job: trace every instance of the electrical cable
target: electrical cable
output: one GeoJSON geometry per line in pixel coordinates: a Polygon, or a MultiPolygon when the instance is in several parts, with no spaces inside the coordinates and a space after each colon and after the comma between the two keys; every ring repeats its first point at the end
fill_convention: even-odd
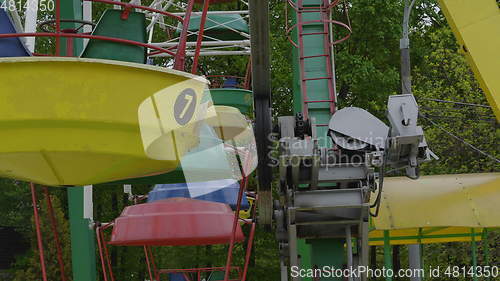
{"type": "Polygon", "coordinates": [[[480,122],[492,123],[496,123],[496,119],[494,117],[488,116],[486,116],[491,118],[470,118],[454,116],[435,115],[426,113],[425,112],[424,116],[431,118],[454,120],[460,120],[465,122],[469,121],[480,122]]]}
{"type": "Polygon", "coordinates": [[[460,138],[447,130],[429,118],[424,115],[420,114],[419,115],[419,116],[425,119],[438,128],[455,139],[461,142],[475,151],[493,160],[498,163],[500,163],[500,159],[497,158],[490,154],[483,151],[471,144],[460,138]]]}
{"type": "MultiPolygon", "coordinates": [[[[456,108],[458,107],[449,107],[431,106],[419,106],[419,109],[427,110],[431,110],[448,111],[456,113],[469,113],[471,112],[469,108],[462,107],[456,108]]],[[[489,114],[479,114],[480,115],[488,116],[492,116],[489,114]]],[[[474,114],[478,116],[477,111],[474,111],[474,114]]]]}
{"type": "MultiPolygon", "coordinates": [[[[380,167],[379,176],[380,180],[379,181],[379,190],[377,196],[377,197],[374,203],[370,205],[370,209],[376,207],[375,214],[370,211],[369,212],[372,217],[377,217],[379,213],[381,202],[382,193],[383,189],[385,173],[385,167],[387,160],[387,149],[384,149],[384,153],[383,162],[382,166],[380,167]]],[[[387,143],[385,144],[386,148],[387,148],[387,143]]]]}
{"type": "Polygon", "coordinates": [[[459,104],[460,105],[471,106],[487,108],[491,108],[491,106],[487,105],[478,104],[463,102],[451,101],[438,99],[426,98],[419,98],[419,100],[421,99],[431,101],[445,103],[459,104]]]}

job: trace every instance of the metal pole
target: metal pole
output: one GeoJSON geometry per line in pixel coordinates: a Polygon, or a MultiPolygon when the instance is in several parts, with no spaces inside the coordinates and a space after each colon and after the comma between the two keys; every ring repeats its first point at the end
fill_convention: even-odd
{"type": "Polygon", "coordinates": [[[65,270],[65,265],[63,260],[63,256],[61,244],[59,237],[57,221],[54,212],[52,203],[49,192],[48,193],[48,188],[45,186],[43,190],[44,192],[45,197],[52,229],[54,237],[54,241],[56,245],[57,254],[57,258],[60,270],[60,275],[61,281],[65,281],[67,280],[65,270]]]}
{"type": "MultiPolygon", "coordinates": [[[[346,231],[346,238],[347,258],[347,267],[348,269],[352,269],[353,267],[353,259],[352,244],[351,227],[349,224],[346,228],[345,233],[346,231]]],[[[349,281],[352,281],[353,279],[352,275],[349,275],[348,278],[349,281]]]]}
{"type": "Polygon", "coordinates": [[[402,90],[402,94],[412,94],[411,85],[411,75],[410,52],[409,27],[409,23],[411,11],[416,0],[405,0],[404,14],[403,21],[403,35],[400,41],[401,63],[401,76],[402,90]]]}
{"type": "MultiPolygon", "coordinates": [[[[420,256],[420,262],[421,268],[423,268],[425,267],[424,260],[424,246],[422,243],[422,228],[419,228],[418,231],[418,241],[417,241],[419,246],[420,256]]],[[[425,271],[424,269],[422,278],[425,278],[425,271]]]]}
{"type": "MultiPolygon", "coordinates": [[[[384,230],[384,266],[386,270],[392,270],[392,248],[390,242],[390,234],[389,230],[384,230]]],[[[388,276],[386,278],[387,281],[392,281],[392,277],[388,276]]]]}
{"type": "MultiPolygon", "coordinates": [[[[290,269],[293,267],[299,267],[300,265],[298,257],[297,240],[297,232],[296,225],[294,224],[290,224],[289,226],[288,224],[289,242],[288,240],[289,245],[290,261],[289,260],[290,269]]],[[[291,280],[294,281],[301,281],[300,275],[296,277],[292,276],[291,275],[291,280]]]]}
{"type": "Polygon", "coordinates": [[[115,281],[114,276],[112,268],[111,261],[107,245],[107,243],[104,236],[103,230],[107,229],[109,227],[113,225],[111,223],[101,228],[100,233],[100,239],[101,239],[107,266],[109,272],[110,278],[111,281],[115,281]]]}
{"type": "Polygon", "coordinates": [[[151,268],[149,252],[147,248],[147,246],[143,246],[146,260],[148,272],[150,279],[150,280],[154,280],[153,277],[152,271],[151,268]]]}
{"type": "MultiPolygon", "coordinates": [[[[249,11],[241,10],[238,10],[234,11],[210,11],[209,10],[208,15],[223,15],[236,14],[245,15],[249,14],[249,11]]],[[[183,12],[174,12],[173,15],[182,16],[183,16],[187,13],[183,12]]],[[[202,14],[204,12],[192,12],[191,15],[196,16],[198,16],[202,14]]]]}
{"type": "Polygon", "coordinates": [[[56,0],[56,17],[55,21],[56,25],[56,56],[59,56],[60,54],[60,46],[61,40],[60,36],[61,30],[61,5],[60,1],[62,0],[56,0]]]}
{"type": "Polygon", "coordinates": [[[255,232],[256,226],[255,222],[251,224],[251,228],[249,238],[248,237],[247,252],[245,258],[244,270],[243,272],[242,281],[245,281],[246,279],[249,264],[252,250],[253,243],[255,232]]]}
{"type": "MultiPolygon", "coordinates": [[[[37,23],[38,5],[38,0],[28,0],[27,5],[28,9],[26,9],[25,15],[24,32],[27,33],[32,33],[36,32],[37,23]]],[[[26,47],[27,47],[29,51],[33,53],[35,50],[35,37],[27,37],[26,40],[26,47]]]]}
{"type": "Polygon", "coordinates": [[[482,237],[484,253],[484,265],[489,265],[490,263],[489,247],[488,234],[488,230],[486,227],[483,231],[483,237],[482,237]]]}
{"type": "Polygon", "coordinates": [[[39,256],[42,274],[43,281],[47,281],[46,266],[45,267],[44,255],[44,251],[42,237],[40,226],[40,219],[38,211],[37,203],[37,199],[35,185],[32,183],[30,183],[31,190],[32,196],[32,200],[34,216],[36,230],[37,242],[39,252],[39,256]]]}
{"type": "MultiPolygon", "coordinates": [[[[416,272],[415,270],[423,268],[422,267],[421,262],[421,258],[420,245],[418,244],[410,244],[412,245],[408,245],[409,267],[409,268],[414,270],[416,272]]],[[[410,277],[410,281],[420,281],[423,279],[419,276],[416,276],[416,273],[414,276],[410,277]]]]}
{"type": "Polygon", "coordinates": [[[228,252],[225,269],[224,281],[229,281],[230,276],[231,266],[233,255],[233,251],[235,242],[235,238],[237,230],[238,223],[240,210],[241,208],[241,203],[243,196],[244,191],[246,188],[248,181],[248,176],[245,174],[244,178],[241,180],[237,202],[236,208],[233,220],[232,232],[230,240],[228,252]]]}
{"type": "MultiPolygon", "coordinates": [[[[360,253],[360,264],[358,265],[364,266],[368,266],[369,264],[370,259],[369,234],[369,223],[368,221],[366,222],[362,222],[359,228],[360,229],[361,237],[359,240],[360,245],[358,246],[358,250],[360,253]]],[[[366,271],[365,273],[361,274],[361,281],[365,281],[369,279],[368,278],[366,271]]]]}
{"type": "Polygon", "coordinates": [[[72,260],[73,278],[74,281],[91,281],[96,280],[96,269],[95,236],[91,226],[93,222],[92,211],[92,186],[86,186],[84,187],[69,187],[67,192],[68,196],[69,213],[71,237],[72,260]]]}
{"type": "Polygon", "coordinates": [[[288,269],[283,260],[281,260],[280,263],[281,274],[281,278],[280,281],[288,281],[288,269]]]}
{"type": "Polygon", "coordinates": [[[473,270],[474,274],[473,276],[473,280],[476,281],[478,280],[477,271],[476,269],[478,264],[477,259],[477,246],[475,236],[475,229],[473,228],[471,228],[471,242],[472,260],[473,270]]]}
{"type": "Polygon", "coordinates": [[[197,72],[199,55],[201,50],[206,20],[210,2],[210,0],[204,0],[203,12],[201,17],[199,29],[195,52],[193,60],[193,63],[191,73],[196,74],[197,72]]]}
{"type": "Polygon", "coordinates": [[[189,0],[188,5],[186,9],[186,13],[184,18],[183,19],[183,27],[181,32],[179,41],[179,45],[175,59],[174,64],[174,69],[184,71],[185,65],[185,59],[186,45],[188,34],[189,24],[194,4],[194,0],[189,0]]]}
{"type": "Polygon", "coordinates": [[[103,254],[103,249],[101,241],[102,241],[101,236],[100,230],[100,226],[97,226],[95,232],[96,230],[97,241],[101,264],[104,281],[108,281],[106,268],[105,263],[105,258],[103,254]]]}

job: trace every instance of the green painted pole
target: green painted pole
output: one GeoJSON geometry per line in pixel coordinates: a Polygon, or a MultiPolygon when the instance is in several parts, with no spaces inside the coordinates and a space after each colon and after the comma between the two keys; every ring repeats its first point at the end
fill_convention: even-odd
{"type": "MultiPolygon", "coordinates": [[[[96,265],[95,242],[95,234],[91,225],[93,221],[92,213],[92,186],[84,187],[70,187],[67,192],[68,198],[69,217],[71,237],[72,268],[74,281],[95,281],[97,276],[96,265]]],[[[60,9],[61,19],[76,19],[81,20],[83,17],[82,0],[60,0],[60,9]]],[[[83,48],[83,40],[74,38],[73,45],[72,56],[78,56],[83,48]]],[[[67,40],[62,38],[60,48],[62,56],[69,55],[66,48],[67,40]]],[[[74,28],[76,24],[70,23],[61,23],[62,28],[74,28]]]]}
{"type": "MultiPolygon", "coordinates": [[[[392,270],[392,247],[390,243],[390,233],[388,230],[384,230],[384,266],[386,270],[392,270]]],[[[388,276],[386,278],[387,281],[392,281],[392,277],[388,276]]]]}
{"type": "Polygon", "coordinates": [[[68,197],[69,213],[71,237],[72,262],[73,278],[74,281],[95,281],[96,279],[95,233],[92,227],[92,188],[90,185],[85,187],[68,187],[68,197]]]}
{"type": "Polygon", "coordinates": [[[483,235],[482,239],[483,243],[484,259],[484,265],[486,265],[486,266],[490,264],[490,256],[488,236],[488,230],[486,227],[483,231],[483,235]]]}
{"type": "MultiPolygon", "coordinates": [[[[418,238],[418,243],[420,247],[420,259],[421,268],[425,268],[424,261],[424,245],[422,243],[422,228],[419,228],[418,232],[419,240],[418,238]]],[[[422,278],[423,280],[425,277],[425,270],[424,270],[422,278]]]]}
{"type": "Polygon", "coordinates": [[[477,265],[477,246],[475,236],[475,229],[473,228],[471,228],[471,243],[472,259],[472,263],[474,271],[473,280],[476,281],[478,280],[478,278],[476,274],[478,272],[476,271],[477,265]]]}
{"type": "MultiPolygon", "coordinates": [[[[61,19],[68,19],[83,20],[83,15],[82,0],[60,0],[61,19]]],[[[83,39],[77,38],[70,39],[68,40],[73,40],[73,48],[70,54],[68,54],[67,49],[67,45],[68,39],[61,37],[60,43],[60,47],[61,55],[64,56],[70,55],[75,57],[79,56],[83,49],[83,39]]],[[[61,29],[76,28],[81,25],[77,23],[71,23],[65,22],[61,24],[61,29]]]]}

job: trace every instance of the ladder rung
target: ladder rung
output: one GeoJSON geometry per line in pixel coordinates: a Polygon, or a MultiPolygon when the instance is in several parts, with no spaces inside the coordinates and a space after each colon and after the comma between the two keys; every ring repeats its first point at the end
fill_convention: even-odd
{"type": "Polygon", "coordinates": [[[297,8],[302,9],[306,9],[304,10],[312,9],[316,9],[320,8],[321,9],[325,9],[325,7],[321,6],[312,6],[314,7],[308,6],[300,6],[297,8]]]}
{"type": "Polygon", "coordinates": [[[301,36],[314,35],[324,35],[328,33],[326,32],[315,32],[311,33],[302,33],[298,34],[301,36]]]}
{"type": "Polygon", "coordinates": [[[305,13],[308,12],[324,12],[327,10],[321,9],[299,9],[299,12],[305,13]]]}
{"type": "Polygon", "coordinates": [[[306,101],[303,102],[307,103],[330,103],[335,101],[333,100],[310,100],[306,101]]]}
{"type": "Polygon", "coordinates": [[[327,79],[331,79],[331,77],[320,77],[316,78],[309,78],[301,79],[304,81],[318,80],[327,79]]]}
{"type": "Polygon", "coordinates": [[[320,54],[322,55],[318,55],[306,56],[300,58],[302,59],[314,58],[321,57],[325,57],[330,55],[327,54],[320,54]]]}

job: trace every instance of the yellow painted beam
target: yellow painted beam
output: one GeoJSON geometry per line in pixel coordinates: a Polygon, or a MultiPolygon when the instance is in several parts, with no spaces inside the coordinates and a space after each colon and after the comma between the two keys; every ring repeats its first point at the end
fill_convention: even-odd
{"type": "Polygon", "coordinates": [[[484,173],[482,174],[467,174],[423,176],[418,180],[413,180],[403,177],[394,177],[385,179],[379,216],[371,220],[375,230],[390,230],[420,228],[452,227],[481,228],[485,227],[490,228],[500,227],[500,221],[497,216],[500,212],[500,173],[484,173]]]}
{"type": "Polygon", "coordinates": [[[500,121],[500,81],[499,77],[500,59],[500,10],[495,0],[439,0],[440,5],[458,41],[466,55],[467,60],[486,95],[488,101],[492,107],[498,121],[500,121]]]}

